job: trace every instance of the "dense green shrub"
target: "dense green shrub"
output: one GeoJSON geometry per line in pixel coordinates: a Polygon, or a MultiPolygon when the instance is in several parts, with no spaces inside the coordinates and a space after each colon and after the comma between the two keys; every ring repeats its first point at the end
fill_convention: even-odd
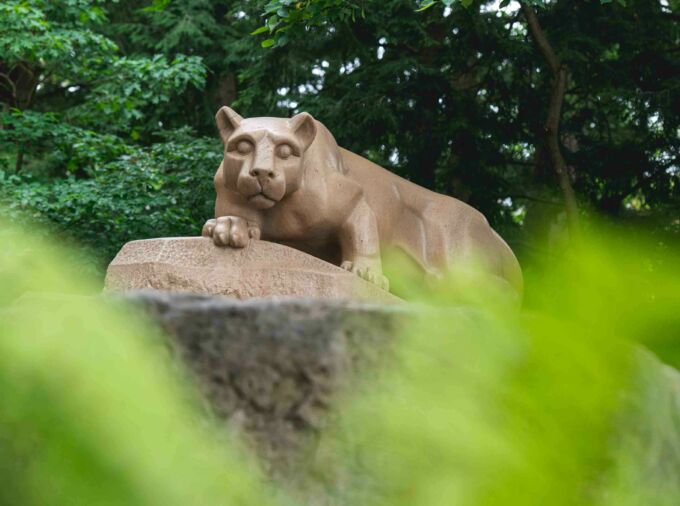
{"type": "Polygon", "coordinates": [[[214,202],[213,176],[223,154],[218,141],[210,139],[188,139],[183,135],[178,135],[173,139],[144,148],[131,149],[114,160],[89,170],[88,177],[69,176],[58,178],[40,178],[36,176],[10,175],[0,171],[0,200],[9,211],[10,219],[19,220],[28,218],[41,222],[47,230],[57,231],[92,249],[100,263],[111,259],[124,243],[131,240],[163,236],[198,235],[205,220],[212,217],[214,202]]]}
{"type": "Polygon", "coordinates": [[[208,71],[199,55],[126,52],[124,43],[105,34],[110,10],[119,9],[119,3],[96,0],[8,0],[0,3],[0,201],[4,203],[12,220],[34,219],[93,250],[97,263],[104,263],[128,240],[161,235],[196,234],[211,212],[211,176],[218,163],[220,147],[215,143],[184,131],[178,133],[172,128],[185,125],[186,121],[171,125],[165,112],[187,91],[204,87],[208,71]]]}

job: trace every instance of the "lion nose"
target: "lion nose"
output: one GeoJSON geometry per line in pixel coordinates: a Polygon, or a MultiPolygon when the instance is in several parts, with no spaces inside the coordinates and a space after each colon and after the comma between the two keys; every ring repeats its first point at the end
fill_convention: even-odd
{"type": "Polygon", "coordinates": [[[258,179],[265,179],[267,178],[272,179],[276,176],[275,175],[274,171],[268,169],[258,168],[253,168],[250,172],[251,176],[255,177],[258,179]]]}

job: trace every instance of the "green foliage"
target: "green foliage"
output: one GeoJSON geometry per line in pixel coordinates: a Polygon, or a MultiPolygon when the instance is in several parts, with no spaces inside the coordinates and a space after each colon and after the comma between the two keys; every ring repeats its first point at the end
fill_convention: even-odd
{"type": "MultiPolygon", "coordinates": [[[[429,8],[439,3],[446,7],[450,7],[459,2],[464,7],[470,7],[473,3],[474,0],[417,0],[418,7],[417,11],[419,12],[429,8]]],[[[522,3],[529,5],[543,6],[549,3],[545,0],[522,0],[522,3]]],[[[510,0],[502,0],[498,3],[500,8],[505,8],[510,4],[510,0]]],[[[605,4],[612,3],[613,0],[600,0],[600,3],[605,4]]],[[[620,5],[625,6],[626,2],[625,0],[616,0],[620,5]]]]}
{"type": "MultiPolygon", "coordinates": [[[[355,1],[319,0],[297,2],[204,0],[37,1],[11,0],[0,5],[0,162],[6,176],[18,172],[26,182],[49,187],[71,174],[82,185],[105,165],[163,142],[165,132],[190,125],[196,139],[215,138],[214,113],[223,104],[231,105],[244,116],[288,116],[305,109],[327,125],[341,144],[420,184],[468,202],[483,212],[496,229],[523,255],[540,256],[545,237],[552,236],[551,249],[563,248],[563,203],[544,146],[544,128],[552,81],[542,56],[526,32],[526,22],[514,3],[471,2],[467,8],[459,1],[418,12],[416,0],[355,1]]],[[[680,187],[678,183],[680,152],[678,105],[677,2],[663,3],[641,0],[608,3],[559,1],[541,4],[535,11],[549,41],[570,72],[561,125],[562,149],[580,207],[625,226],[638,221],[656,230],[660,239],[680,232],[677,216],[680,187]]],[[[206,183],[202,200],[210,201],[213,192],[206,183]]],[[[6,201],[16,188],[0,188],[6,201]]],[[[119,239],[104,248],[113,252],[119,239]]],[[[210,214],[197,220],[195,231],[210,214]]],[[[173,233],[187,233],[182,224],[173,233]]]]}
{"type": "Polygon", "coordinates": [[[179,55],[171,61],[161,55],[156,55],[151,58],[130,58],[124,57],[113,60],[107,68],[100,71],[101,84],[95,86],[87,96],[84,104],[71,112],[72,116],[87,124],[98,125],[105,130],[121,132],[127,130],[144,119],[148,119],[149,114],[144,108],[153,110],[167,103],[174,97],[186,90],[188,86],[202,87],[205,79],[205,70],[199,58],[179,55]],[[102,126],[102,118],[106,118],[106,122],[102,126]]]}
{"type": "Polygon", "coordinates": [[[358,12],[363,15],[363,11],[359,4],[348,0],[307,0],[303,1],[289,0],[272,0],[265,5],[262,16],[265,20],[265,24],[252,32],[252,36],[267,32],[272,37],[262,41],[261,45],[265,48],[275,46],[284,46],[288,41],[287,31],[291,26],[302,25],[306,28],[325,25],[330,18],[341,22],[349,20],[355,21],[358,12]]]}
{"type": "MultiPolygon", "coordinates": [[[[481,210],[513,245],[524,244],[526,253],[536,251],[537,239],[561,229],[561,197],[544,146],[544,130],[552,82],[550,72],[527,32],[525,20],[513,5],[495,10],[489,2],[474,2],[467,8],[455,1],[447,9],[429,9],[416,14],[414,1],[388,0],[377,5],[361,4],[364,14],[353,21],[325,12],[313,23],[284,24],[288,45],[270,50],[271,56],[249,69],[243,80],[269,82],[286,93],[277,100],[292,111],[307,110],[328,124],[342,145],[365,155],[416,182],[462,199],[481,210]],[[290,78],[271,82],[271,68],[290,78]]],[[[549,41],[570,72],[561,125],[562,149],[581,208],[606,215],[619,223],[643,221],[661,233],[680,231],[671,216],[677,213],[680,148],[677,135],[678,67],[673,51],[678,35],[678,25],[672,21],[676,7],[642,1],[625,4],[592,2],[542,2],[536,13],[549,41]]],[[[260,111],[262,92],[252,86],[238,94],[244,109],[260,111]]]]}
{"type": "MultiPolygon", "coordinates": [[[[680,497],[680,466],[678,408],[680,377],[640,347],[650,344],[667,363],[679,365],[680,313],[677,309],[680,269],[677,250],[667,251],[641,237],[633,240],[597,227],[580,248],[566,253],[547,266],[529,266],[527,307],[521,314],[497,287],[471,266],[462,266],[438,290],[410,293],[419,301],[381,369],[357,384],[337,408],[342,417],[332,432],[325,433],[314,468],[334,504],[482,506],[487,504],[534,505],[538,504],[612,506],[677,504],[680,497]]],[[[0,237],[7,246],[0,253],[0,388],[4,409],[0,411],[0,468],[4,477],[0,504],[24,505],[73,504],[318,504],[330,498],[317,496],[320,487],[298,492],[293,502],[263,484],[234,441],[217,431],[205,414],[197,411],[179,371],[169,363],[161,338],[125,307],[107,305],[101,298],[73,296],[97,289],[52,241],[36,241],[3,225],[0,237]]]]}
{"type": "MultiPolygon", "coordinates": [[[[25,152],[21,137],[38,123],[34,118],[9,111],[16,108],[20,111],[32,108],[36,102],[40,105],[43,96],[66,95],[59,105],[59,119],[76,128],[84,128],[102,133],[116,133],[138,139],[143,129],[147,129],[146,135],[158,127],[158,116],[149,112],[168,102],[191,86],[200,87],[204,84],[206,70],[199,57],[178,55],[170,59],[162,55],[154,55],[150,57],[122,56],[115,42],[97,31],[107,19],[102,1],[26,1],[12,0],[0,6],[0,96],[10,107],[3,109],[4,141],[18,143],[25,152]],[[11,129],[19,130],[17,138],[12,138],[11,129]],[[5,117],[12,113],[11,121],[5,117]],[[148,123],[155,118],[156,124],[148,123]]],[[[41,130],[55,127],[48,115],[41,130]]]]}
{"type": "MultiPolygon", "coordinates": [[[[286,33],[291,27],[302,26],[306,29],[326,25],[330,22],[344,22],[349,20],[356,21],[357,11],[365,18],[365,9],[369,2],[356,2],[349,0],[308,0],[304,1],[286,0],[272,0],[265,5],[262,15],[265,20],[265,24],[250,34],[257,35],[267,32],[275,38],[267,39],[261,43],[262,47],[283,46],[289,41],[286,33]]],[[[467,8],[473,4],[473,0],[415,0],[415,12],[421,12],[438,4],[449,8],[457,4],[467,8]]],[[[546,0],[524,0],[523,3],[533,5],[541,6],[547,3],[546,0]]],[[[502,0],[498,6],[505,9],[511,0],[502,0]]],[[[602,4],[611,3],[613,0],[600,0],[602,4]]],[[[619,4],[625,6],[625,0],[617,0],[619,4]]]]}
{"type": "Polygon", "coordinates": [[[48,153],[50,157],[54,159],[53,163],[64,166],[69,173],[84,168],[93,169],[98,167],[105,162],[116,158],[129,150],[128,146],[119,138],[113,135],[103,134],[77,127],[64,122],[57,113],[42,113],[14,109],[7,113],[0,113],[0,123],[3,127],[0,131],[0,143],[15,143],[48,153]]]}
{"type": "Polygon", "coordinates": [[[0,238],[11,246],[0,251],[0,394],[3,407],[0,411],[0,504],[16,506],[43,505],[116,505],[265,504],[265,488],[249,458],[240,452],[193,401],[187,378],[169,362],[169,354],[158,335],[131,308],[104,303],[103,298],[82,296],[93,290],[95,285],[78,274],[78,270],[51,241],[42,242],[4,226],[0,224],[0,238]],[[34,295],[16,302],[17,297],[29,291],[34,295]],[[60,297],[49,296],[49,292],[60,292],[60,297]]]}
{"type": "Polygon", "coordinates": [[[97,0],[84,0],[80,1],[66,0],[57,1],[45,0],[7,0],[0,5],[0,57],[4,65],[11,66],[17,63],[29,64],[39,64],[49,71],[58,72],[61,77],[79,77],[82,73],[82,67],[108,56],[116,50],[115,44],[102,35],[95,32],[92,28],[105,21],[105,11],[98,5],[104,3],[97,0]]]}
{"type": "Polygon", "coordinates": [[[121,54],[120,47],[102,31],[108,20],[106,8],[109,2],[84,0],[26,1],[13,0],[0,5],[0,97],[4,103],[0,115],[0,199],[8,203],[13,217],[33,216],[86,245],[98,250],[96,257],[104,261],[109,259],[125,241],[157,232],[193,234],[210,212],[210,173],[217,166],[216,155],[221,150],[215,143],[185,134],[167,142],[157,142],[172,135],[172,129],[158,129],[166,120],[164,108],[189,88],[203,88],[207,71],[199,56],[121,54]]]}
{"type": "MultiPolygon", "coordinates": [[[[365,155],[404,176],[475,205],[517,246],[526,246],[527,311],[518,318],[479,280],[460,273],[447,290],[424,298],[429,303],[460,302],[456,310],[432,311],[405,329],[393,369],[342,412],[348,414],[318,471],[328,474],[328,485],[347,504],[582,504],[613,505],[678,503],[677,374],[638,350],[643,346],[677,368],[679,260],[667,253],[678,245],[659,232],[678,232],[679,95],[677,2],[634,0],[611,2],[533,2],[545,34],[571,73],[563,110],[561,142],[581,205],[609,217],[627,239],[586,228],[582,249],[562,255],[566,242],[560,240],[561,205],[541,147],[551,79],[518,14],[505,1],[494,11],[490,2],[389,0],[378,2],[323,0],[288,1],[164,0],[8,0],[0,3],[0,201],[4,204],[3,217],[21,226],[34,240],[0,227],[0,307],[29,291],[76,292],[99,290],[96,283],[79,284],[79,273],[93,263],[102,266],[127,240],[170,235],[196,235],[212,211],[212,177],[222,155],[212,119],[219,105],[230,104],[245,116],[289,115],[306,109],[327,124],[342,146],[365,155]],[[53,249],[67,238],[86,245],[95,257],[53,249]],[[638,243],[630,221],[640,222],[656,232],[651,240],[638,243]]],[[[186,395],[167,372],[154,333],[92,299],[28,300],[0,312],[0,504],[115,504],[274,503],[230,449],[181,398],[186,395]]],[[[408,277],[394,282],[408,293],[408,277]]]]}
{"type": "MultiPolygon", "coordinates": [[[[45,87],[52,86],[85,88],[88,102],[95,102],[100,111],[108,113],[128,110],[131,116],[139,116],[137,109],[140,105],[167,102],[171,93],[181,93],[188,85],[201,86],[205,76],[205,70],[199,58],[180,55],[169,63],[161,54],[151,58],[120,57],[117,44],[95,30],[106,21],[106,11],[101,7],[105,2],[94,0],[73,1],[69,0],[53,1],[35,0],[28,2],[21,0],[9,0],[0,7],[0,60],[6,73],[4,84],[10,86],[15,102],[20,94],[16,87],[34,88],[26,90],[32,97],[38,86],[45,87]],[[19,66],[30,76],[31,83],[22,82],[21,76],[13,78],[13,73],[19,66]]],[[[117,120],[114,115],[107,120],[117,120]]],[[[128,126],[124,121],[120,128],[128,126]]]]}
{"type": "Polygon", "coordinates": [[[339,425],[335,443],[324,451],[329,483],[338,475],[353,477],[336,492],[349,504],[430,505],[474,505],[491,504],[616,505],[675,504],[680,498],[680,452],[674,440],[680,435],[678,417],[680,374],[662,366],[638,345],[652,345],[666,361],[679,366],[680,315],[677,297],[680,286],[680,260],[677,250],[665,251],[646,239],[623,238],[601,226],[586,235],[583,247],[566,252],[546,267],[528,266],[527,291],[530,299],[519,315],[492,283],[469,266],[462,266],[436,291],[411,289],[410,295],[423,303],[418,317],[407,326],[392,359],[397,365],[361,388],[350,406],[343,406],[344,421],[339,425]]]}
{"type": "Polygon", "coordinates": [[[218,142],[211,139],[187,139],[184,134],[147,148],[130,151],[113,161],[92,169],[88,178],[66,177],[46,181],[27,176],[18,176],[0,172],[0,183],[5,191],[2,200],[7,207],[10,218],[26,224],[26,219],[37,219],[53,232],[64,234],[90,248],[102,265],[116,254],[123,244],[132,239],[179,235],[197,235],[206,217],[213,213],[212,176],[223,155],[218,142]]]}

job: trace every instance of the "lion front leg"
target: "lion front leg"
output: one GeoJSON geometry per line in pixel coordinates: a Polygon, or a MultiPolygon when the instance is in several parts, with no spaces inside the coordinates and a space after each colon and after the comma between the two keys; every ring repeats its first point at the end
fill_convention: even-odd
{"type": "Polygon", "coordinates": [[[339,237],[342,253],[342,262],[341,267],[354,273],[366,280],[386,290],[389,290],[389,282],[382,272],[382,268],[380,252],[380,242],[377,223],[374,213],[363,198],[362,198],[352,212],[341,228],[339,237]]]}
{"type": "Polygon", "coordinates": [[[206,222],[202,231],[202,236],[212,238],[214,243],[218,246],[228,246],[238,248],[246,247],[250,239],[259,239],[260,235],[260,231],[258,227],[249,223],[246,219],[235,216],[222,216],[215,219],[211,219],[206,222]]]}

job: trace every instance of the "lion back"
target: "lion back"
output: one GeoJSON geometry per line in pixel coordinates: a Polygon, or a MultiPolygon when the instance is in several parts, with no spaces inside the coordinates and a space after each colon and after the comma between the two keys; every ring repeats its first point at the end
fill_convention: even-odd
{"type": "Polygon", "coordinates": [[[319,121],[315,120],[317,131],[315,138],[305,154],[305,161],[312,164],[318,168],[323,167],[327,170],[333,171],[342,174],[347,174],[347,169],[345,165],[338,145],[334,137],[328,129],[319,121]]]}

